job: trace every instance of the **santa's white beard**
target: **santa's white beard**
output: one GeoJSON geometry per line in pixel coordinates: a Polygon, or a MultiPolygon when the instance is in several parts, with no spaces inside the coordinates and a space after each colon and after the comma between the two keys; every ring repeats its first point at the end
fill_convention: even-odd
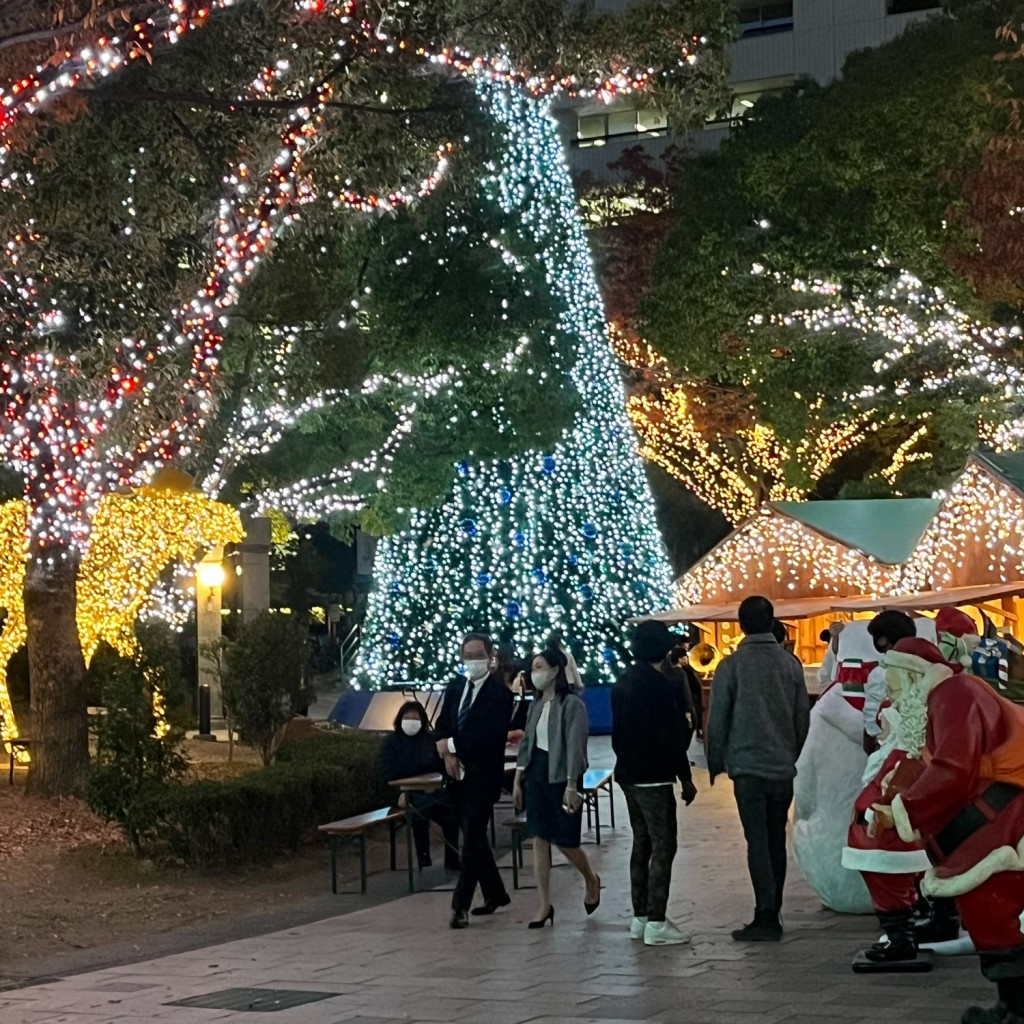
{"type": "Polygon", "coordinates": [[[901,669],[891,668],[886,671],[899,676],[899,698],[893,701],[900,714],[898,733],[897,746],[906,751],[909,756],[915,758],[919,757],[926,743],[928,718],[927,703],[929,688],[922,686],[923,676],[901,669]]]}

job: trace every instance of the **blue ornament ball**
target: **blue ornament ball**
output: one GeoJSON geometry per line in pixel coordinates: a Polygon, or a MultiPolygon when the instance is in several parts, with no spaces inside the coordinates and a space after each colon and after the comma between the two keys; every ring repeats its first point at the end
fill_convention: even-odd
{"type": "Polygon", "coordinates": [[[614,649],[610,647],[605,647],[602,652],[602,657],[605,663],[609,664],[615,661],[616,657],[616,653],[614,649]]]}
{"type": "Polygon", "coordinates": [[[506,614],[507,618],[514,620],[519,618],[522,613],[522,607],[518,602],[512,601],[506,605],[506,614]]]}
{"type": "Polygon", "coordinates": [[[634,554],[634,546],[628,542],[624,542],[620,544],[620,553],[624,558],[628,559],[634,554]]]}
{"type": "Polygon", "coordinates": [[[634,593],[642,597],[647,595],[649,591],[649,586],[647,582],[642,580],[637,580],[633,586],[634,593]]]}
{"type": "Polygon", "coordinates": [[[503,486],[499,491],[499,500],[502,505],[507,505],[511,503],[513,495],[511,489],[503,486]]]}
{"type": "Polygon", "coordinates": [[[476,580],[477,585],[482,588],[486,587],[491,583],[493,578],[491,574],[484,572],[477,575],[476,580]]]}
{"type": "Polygon", "coordinates": [[[392,649],[396,649],[400,646],[401,638],[396,632],[392,631],[388,633],[387,639],[389,644],[392,649]]]}
{"type": "Polygon", "coordinates": [[[550,475],[556,471],[557,465],[555,458],[551,456],[545,456],[542,460],[542,464],[543,472],[550,475]]]}
{"type": "Polygon", "coordinates": [[[525,547],[526,539],[525,534],[520,531],[515,531],[512,536],[512,543],[517,549],[521,549],[525,547]]]}
{"type": "Polygon", "coordinates": [[[532,576],[536,584],[542,584],[546,582],[547,578],[547,573],[542,567],[538,567],[533,570],[532,576]]]}
{"type": "Polygon", "coordinates": [[[464,477],[468,475],[470,467],[468,462],[464,460],[458,462],[456,466],[458,475],[464,477]]]}
{"type": "Polygon", "coordinates": [[[583,584],[579,589],[580,594],[586,602],[593,601],[594,593],[592,586],[588,584],[583,584]]]}
{"type": "Polygon", "coordinates": [[[476,521],[472,519],[464,519],[460,525],[462,530],[466,536],[476,536],[478,532],[478,527],[476,521]]]}
{"type": "Polygon", "coordinates": [[[591,522],[585,522],[582,526],[582,532],[585,538],[593,540],[599,535],[599,530],[595,524],[591,522]]]}
{"type": "Polygon", "coordinates": [[[580,562],[580,559],[578,555],[574,553],[570,553],[567,557],[568,561],[571,566],[578,566],[580,562]]]}

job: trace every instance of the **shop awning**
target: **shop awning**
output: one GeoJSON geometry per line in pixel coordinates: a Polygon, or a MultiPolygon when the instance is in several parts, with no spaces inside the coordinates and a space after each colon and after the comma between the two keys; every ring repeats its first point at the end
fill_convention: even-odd
{"type": "Polygon", "coordinates": [[[830,604],[833,610],[841,612],[852,612],[881,611],[887,609],[927,611],[950,606],[973,605],[1000,598],[1024,593],[1024,581],[1019,580],[983,585],[952,588],[940,591],[928,591],[894,597],[867,597],[840,599],[830,604]]]}
{"type": "MultiPolygon", "coordinates": [[[[644,619],[651,619],[668,623],[737,621],[740,601],[730,603],[702,604],[682,607],[644,617],[644,619]]],[[[812,617],[829,613],[837,599],[823,597],[773,601],[776,617],[782,620],[794,620],[812,617]]],[[[633,619],[634,623],[643,619],[633,619]]]]}

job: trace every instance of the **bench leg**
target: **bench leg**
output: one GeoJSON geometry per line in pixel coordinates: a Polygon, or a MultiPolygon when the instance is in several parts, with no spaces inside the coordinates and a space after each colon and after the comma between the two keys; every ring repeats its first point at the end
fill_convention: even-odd
{"type": "Polygon", "coordinates": [[[408,888],[410,893],[415,892],[415,887],[413,862],[412,809],[407,802],[406,813],[406,819],[405,823],[406,833],[407,868],[408,874],[408,888]]]}
{"type": "Polygon", "coordinates": [[[610,781],[607,790],[609,800],[610,820],[610,824],[613,829],[615,828],[614,788],[610,781]]]}
{"type": "Polygon", "coordinates": [[[329,843],[331,859],[331,888],[332,894],[337,895],[337,838],[331,835],[329,843]]]}
{"type": "Polygon", "coordinates": [[[584,802],[586,810],[587,822],[587,828],[588,832],[592,828],[591,807],[591,800],[588,792],[584,790],[584,802]]]}
{"type": "Polygon", "coordinates": [[[594,809],[595,831],[595,840],[597,845],[601,845],[601,825],[600,818],[599,791],[594,790],[594,809]]]}

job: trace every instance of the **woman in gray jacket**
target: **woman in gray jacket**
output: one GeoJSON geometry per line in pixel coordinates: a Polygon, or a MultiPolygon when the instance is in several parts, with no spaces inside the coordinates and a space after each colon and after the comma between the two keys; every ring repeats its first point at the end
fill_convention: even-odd
{"type": "Polygon", "coordinates": [[[596,910],[600,902],[600,881],[580,847],[582,811],[582,776],[587,767],[588,722],[585,706],[581,698],[572,692],[566,674],[567,658],[560,650],[548,648],[533,660],[531,674],[537,694],[527,720],[526,731],[519,750],[513,797],[518,812],[526,805],[528,833],[534,838],[534,854],[539,900],[538,915],[527,927],[540,929],[548,922],[554,923],[554,909],[550,901],[550,845],[555,844],[583,876],[586,883],[584,906],[588,915],[596,910]]]}

